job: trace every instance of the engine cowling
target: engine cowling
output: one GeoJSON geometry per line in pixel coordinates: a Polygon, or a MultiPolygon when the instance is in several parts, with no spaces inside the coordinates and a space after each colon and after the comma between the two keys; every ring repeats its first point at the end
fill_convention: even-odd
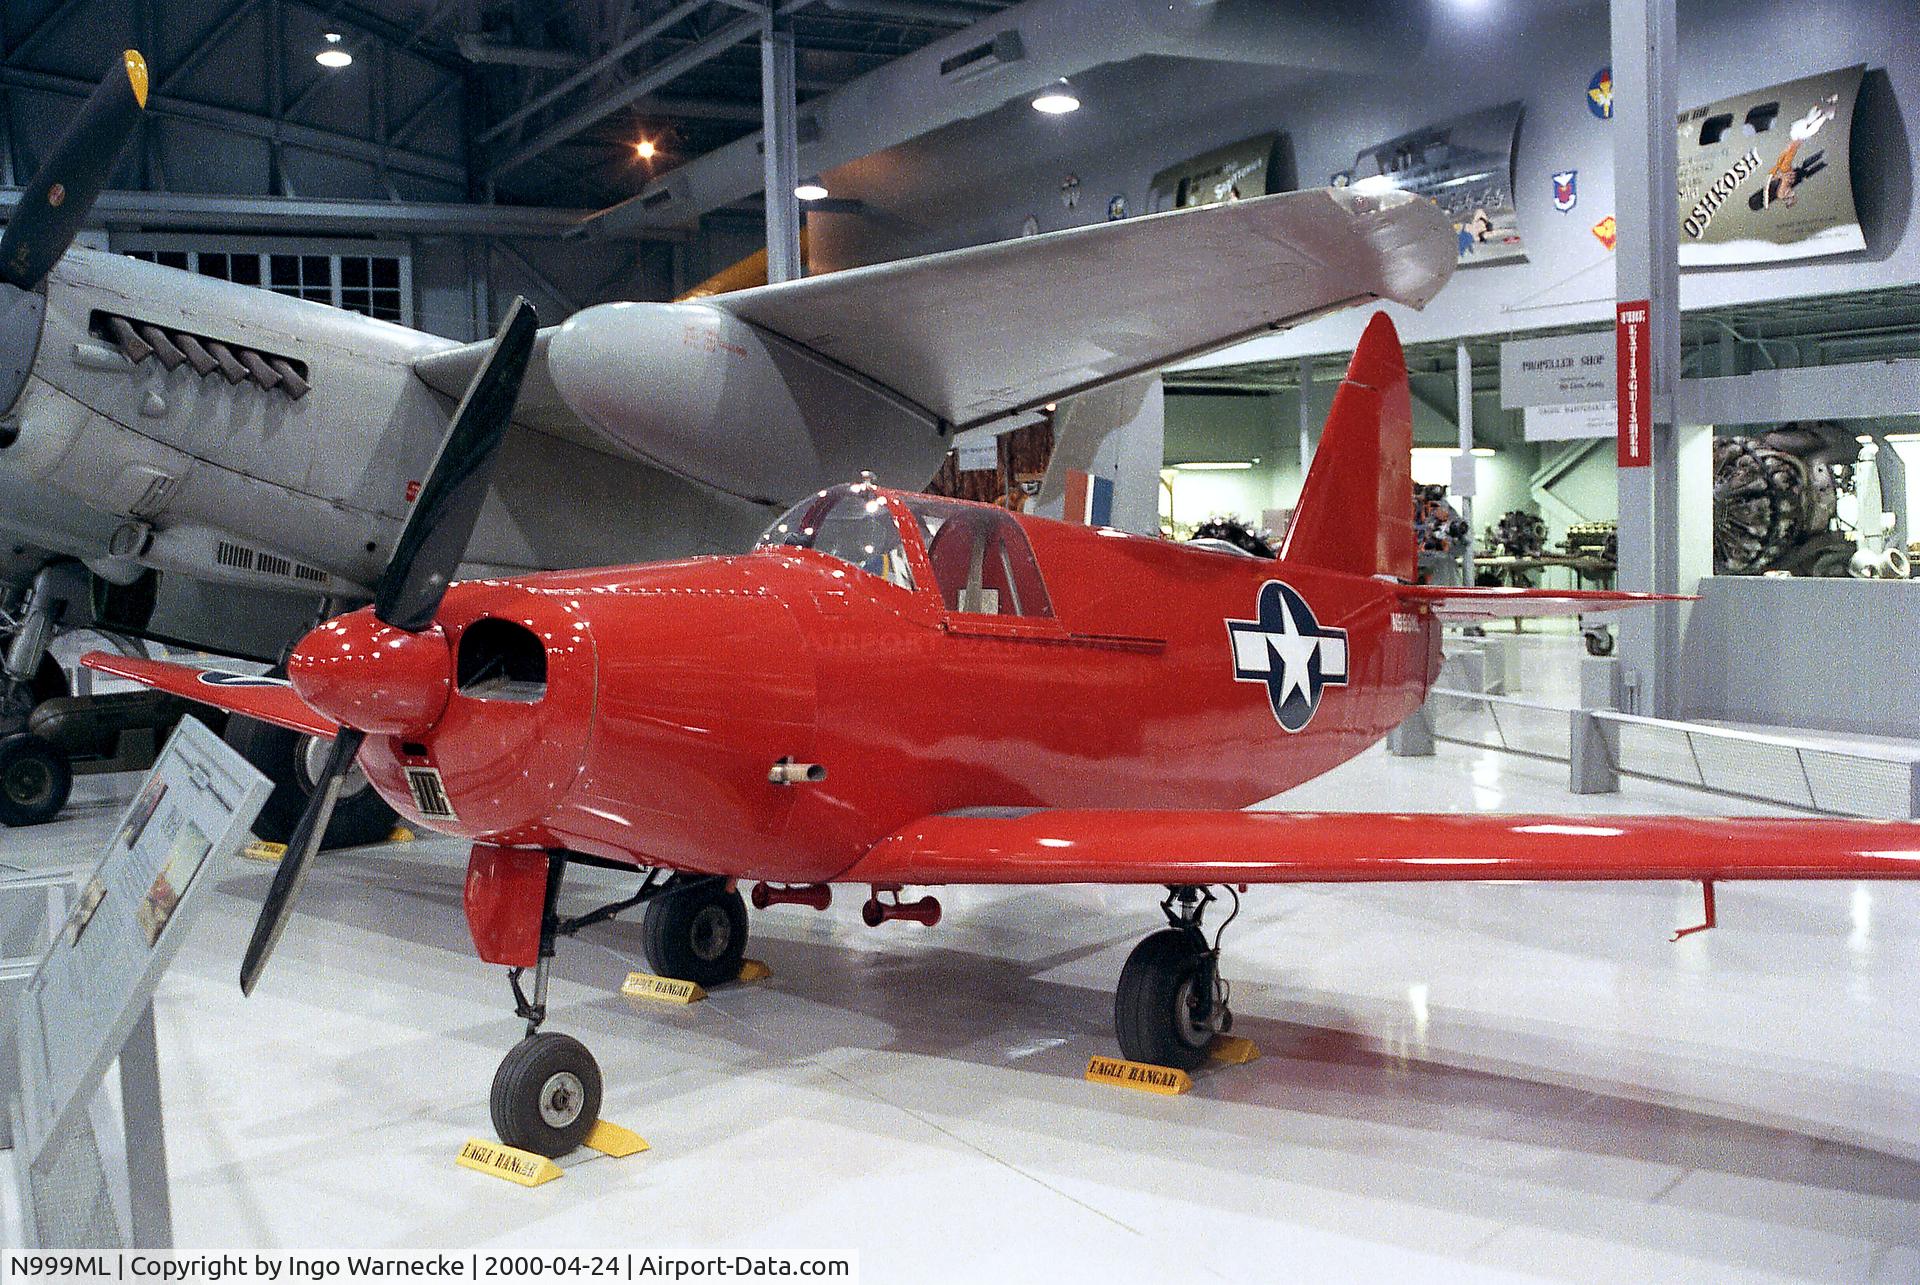
{"type": "Polygon", "coordinates": [[[570,409],[613,443],[672,472],[756,502],[785,504],[791,500],[796,479],[851,479],[864,469],[901,485],[921,486],[932,473],[947,445],[924,414],[806,351],[709,304],[612,303],[588,308],[571,316],[551,338],[546,359],[555,388],[570,409]]]}

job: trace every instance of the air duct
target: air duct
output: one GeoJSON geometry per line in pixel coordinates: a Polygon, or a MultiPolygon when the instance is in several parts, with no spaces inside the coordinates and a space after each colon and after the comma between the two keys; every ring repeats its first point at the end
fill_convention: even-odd
{"type": "MultiPolygon", "coordinates": [[[[953,123],[977,117],[1059,80],[1102,66],[1151,55],[1312,69],[1353,74],[1379,74],[1403,66],[1425,44],[1426,9],[1385,0],[1297,0],[1283,8],[1269,0],[1029,0],[932,43],[805,105],[819,133],[799,149],[802,172],[824,172],[953,123]]],[[[759,133],[715,150],[649,183],[638,195],[588,218],[584,226],[592,235],[629,235],[639,229],[689,226],[705,213],[753,196],[764,187],[759,133]]]]}

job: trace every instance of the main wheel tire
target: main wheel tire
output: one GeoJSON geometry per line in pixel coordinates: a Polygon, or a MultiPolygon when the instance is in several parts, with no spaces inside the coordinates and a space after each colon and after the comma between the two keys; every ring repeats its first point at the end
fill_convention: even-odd
{"type": "Polygon", "coordinates": [[[72,782],[71,768],[66,754],[49,741],[39,736],[22,732],[0,738],[0,822],[10,827],[28,826],[47,822],[58,816],[68,800],[72,782]]]}
{"type": "MultiPolygon", "coordinates": [[[[308,746],[316,738],[237,715],[230,719],[223,739],[269,778],[274,787],[254,826],[254,834],[267,842],[287,843],[312,793],[312,773],[307,763],[308,746]]],[[[398,816],[362,778],[360,788],[341,794],[321,845],[326,849],[362,846],[383,842],[392,832],[398,816]]]]}
{"type": "Polygon", "coordinates": [[[707,988],[735,980],[739,976],[748,937],[748,918],[743,898],[718,878],[675,876],[663,892],[647,903],[643,924],[645,952],[650,965],[658,975],[691,982],[707,988]]]}
{"type": "Polygon", "coordinates": [[[1190,1071],[1205,1063],[1209,1043],[1221,1028],[1225,1012],[1219,1012],[1212,986],[1213,971],[1204,937],[1196,930],[1169,927],[1148,935],[1131,953],[1122,971],[1115,998],[1115,1028],[1122,1054],[1128,1060],[1190,1071]]]}
{"type": "Polygon", "coordinates": [[[50,653],[43,656],[31,686],[32,697],[35,707],[49,700],[66,697],[72,694],[69,680],[61,665],[50,653]]]}
{"type": "Polygon", "coordinates": [[[578,1040],[563,1034],[543,1032],[527,1036],[506,1055],[495,1074],[490,1096],[490,1115],[497,1135],[505,1144],[549,1157],[560,1157],[580,1145],[598,1121],[602,1098],[602,1077],[594,1057],[578,1040]]]}

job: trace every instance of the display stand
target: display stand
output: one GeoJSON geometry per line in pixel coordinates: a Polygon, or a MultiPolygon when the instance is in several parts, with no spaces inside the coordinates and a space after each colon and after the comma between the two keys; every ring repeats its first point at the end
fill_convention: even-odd
{"type": "Polygon", "coordinates": [[[195,719],[182,720],[108,845],[106,853],[18,998],[19,1081],[10,1111],[24,1242],[28,1248],[169,1248],[172,1237],[152,995],[195,918],[212,878],[205,873],[234,856],[271,788],[266,778],[195,719]],[[122,1109],[117,1129],[102,1114],[99,1090],[107,1070],[118,1061],[122,1109]],[[117,1147],[109,1165],[100,1125],[117,1147]]]}

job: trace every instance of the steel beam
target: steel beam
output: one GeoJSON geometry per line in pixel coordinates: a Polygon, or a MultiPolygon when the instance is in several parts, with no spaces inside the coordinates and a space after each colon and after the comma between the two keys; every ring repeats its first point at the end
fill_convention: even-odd
{"type": "Polygon", "coordinates": [[[825,0],[825,7],[833,12],[957,27],[968,26],[996,12],[993,8],[934,2],[936,0],[825,0]]]}
{"type": "MultiPolygon", "coordinates": [[[[464,183],[465,173],[459,163],[394,147],[383,147],[379,142],[309,126],[274,121],[252,114],[157,94],[149,98],[147,111],[158,116],[189,121],[240,134],[378,164],[384,159],[387,164],[410,173],[451,183],[464,183]]],[[[94,88],[94,83],[70,77],[12,67],[0,67],[0,85],[85,98],[94,88]]]]}
{"type": "Polygon", "coordinates": [[[393,127],[386,137],[386,141],[389,146],[397,144],[403,140],[426,119],[431,110],[450,93],[461,88],[461,81],[448,77],[443,83],[393,127]]]}
{"type": "MultiPolygon", "coordinates": [[[[1616,300],[1647,302],[1646,376],[1651,393],[1650,423],[1645,424],[1651,464],[1618,469],[1620,588],[1675,594],[1679,583],[1678,436],[1674,412],[1680,363],[1678,285],[1676,22],[1672,0],[1611,0],[1616,247],[1616,300]]],[[[1622,614],[1618,630],[1620,659],[1632,712],[1670,718],[1680,715],[1680,605],[1662,604],[1622,614]]]]}
{"type": "MultiPolygon", "coordinates": [[[[158,229],[228,229],[274,232],[276,225],[296,226],[301,232],[332,233],[509,236],[525,239],[565,237],[577,230],[591,211],[527,206],[490,206],[474,204],[133,192],[115,190],[102,193],[88,221],[94,226],[158,229]]],[[[0,213],[10,213],[20,200],[20,187],[0,188],[0,213]]],[[[667,241],[685,238],[651,229],[635,240],[667,241]]]]}
{"type": "Polygon", "coordinates": [[[763,19],[760,46],[763,114],[768,145],[764,150],[765,196],[765,227],[769,284],[792,280],[802,275],[798,203],[794,192],[799,180],[797,156],[795,65],[795,45],[792,31],[779,29],[769,14],[763,19]]]}
{"type": "Polygon", "coordinates": [[[498,44],[478,35],[461,34],[455,38],[456,47],[468,61],[479,64],[518,66],[552,70],[571,71],[580,67],[583,60],[580,54],[565,50],[498,44]]]}
{"type": "Polygon", "coordinates": [[[704,7],[708,0],[683,0],[549,90],[538,96],[480,134],[478,142],[490,142],[605,71],[616,68],[620,61],[660,34],[704,7]]]}
{"type": "Polygon", "coordinates": [[[580,110],[538,135],[535,139],[489,170],[488,180],[494,180],[589,127],[759,33],[761,20],[743,16],[656,64],[609,95],[580,110]]]}
{"type": "Polygon", "coordinates": [[[188,54],[167,71],[153,87],[153,93],[164,94],[177,85],[185,74],[199,64],[229,34],[256,9],[261,0],[239,0],[224,12],[202,36],[198,37],[188,54]]]}

